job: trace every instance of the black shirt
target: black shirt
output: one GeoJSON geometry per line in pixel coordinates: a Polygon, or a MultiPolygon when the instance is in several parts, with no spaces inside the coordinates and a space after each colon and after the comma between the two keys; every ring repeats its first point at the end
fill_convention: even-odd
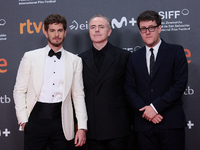
{"type": "Polygon", "coordinates": [[[100,70],[102,65],[108,49],[108,42],[101,50],[97,50],[93,45],[92,52],[93,50],[94,61],[96,66],[99,72],[100,70]]]}

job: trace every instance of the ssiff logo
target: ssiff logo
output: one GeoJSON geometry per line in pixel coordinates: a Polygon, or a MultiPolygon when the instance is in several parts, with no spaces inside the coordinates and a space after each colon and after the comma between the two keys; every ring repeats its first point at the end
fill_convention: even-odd
{"type": "Polygon", "coordinates": [[[0,19],[0,26],[4,26],[6,23],[7,22],[3,19],[0,19]]]}
{"type": "Polygon", "coordinates": [[[159,15],[161,16],[161,19],[174,19],[172,18],[177,19],[178,17],[179,16],[182,14],[184,16],[185,16],[189,14],[189,10],[188,9],[184,9],[182,10],[168,11],[159,11],[159,15]]]}
{"type": "Polygon", "coordinates": [[[7,69],[3,69],[3,67],[7,67],[7,62],[4,58],[0,58],[0,73],[6,73],[7,71],[7,69]]]}

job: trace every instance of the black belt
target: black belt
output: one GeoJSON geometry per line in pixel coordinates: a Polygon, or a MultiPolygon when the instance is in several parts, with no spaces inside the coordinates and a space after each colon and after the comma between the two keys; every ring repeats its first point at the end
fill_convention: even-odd
{"type": "Polygon", "coordinates": [[[61,108],[62,102],[56,103],[47,103],[37,102],[34,107],[31,113],[31,116],[34,117],[35,117],[43,119],[57,119],[61,118],[61,108]]]}

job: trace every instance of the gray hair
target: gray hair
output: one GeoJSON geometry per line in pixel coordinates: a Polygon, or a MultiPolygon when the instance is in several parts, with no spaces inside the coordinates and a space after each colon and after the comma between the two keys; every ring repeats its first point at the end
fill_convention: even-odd
{"type": "Polygon", "coordinates": [[[96,15],[92,17],[89,21],[89,25],[92,20],[93,19],[97,17],[101,17],[105,19],[106,20],[108,24],[108,28],[111,29],[111,20],[107,17],[104,16],[100,14],[96,14],[96,15]]]}

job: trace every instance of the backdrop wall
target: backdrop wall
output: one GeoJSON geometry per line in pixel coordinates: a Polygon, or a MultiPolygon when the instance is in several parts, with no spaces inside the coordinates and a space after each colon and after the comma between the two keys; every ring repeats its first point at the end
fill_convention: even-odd
{"type": "Polygon", "coordinates": [[[188,60],[189,70],[189,81],[183,96],[184,104],[184,108],[188,124],[186,131],[186,150],[200,150],[200,110],[200,100],[199,102],[200,93],[199,89],[200,81],[198,77],[200,76],[199,59],[200,53],[199,49],[200,45],[200,36],[199,32],[200,22],[200,17],[199,12],[200,4],[199,0],[187,1],[189,0],[176,0],[172,1],[148,0],[150,1],[142,0],[100,0],[102,1],[76,0],[71,1],[67,0],[63,1],[57,0],[17,0],[13,1],[9,0],[1,0],[0,5],[0,146],[2,150],[19,150],[23,149],[23,132],[19,132],[16,118],[12,93],[18,67],[24,52],[46,46],[47,40],[43,33],[43,21],[49,14],[56,13],[65,16],[68,22],[68,29],[66,38],[64,42],[64,48],[73,53],[78,54],[90,48],[92,43],[89,38],[88,31],[88,20],[97,13],[99,13],[108,17],[112,20],[112,24],[113,30],[109,40],[112,44],[130,51],[136,50],[144,45],[137,28],[136,21],[137,16],[142,12],[146,10],[156,10],[163,18],[161,37],[167,42],[181,45],[184,47],[186,56],[188,60]]]}

